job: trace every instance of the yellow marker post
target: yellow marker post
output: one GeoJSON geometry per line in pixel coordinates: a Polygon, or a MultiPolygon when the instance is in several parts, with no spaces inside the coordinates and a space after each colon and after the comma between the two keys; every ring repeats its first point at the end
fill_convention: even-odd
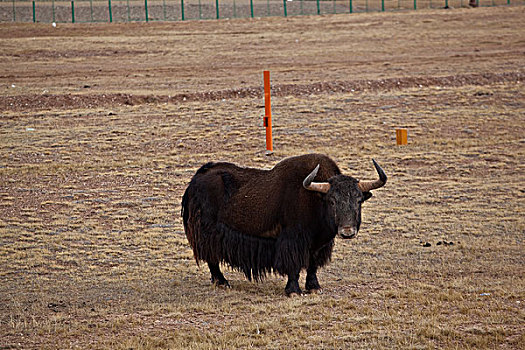
{"type": "Polygon", "coordinates": [[[264,125],[266,128],[266,154],[268,155],[273,154],[272,130],[271,110],[270,77],[270,71],[264,71],[263,74],[264,86],[265,106],[265,110],[264,125]]]}
{"type": "Polygon", "coordinates": [[[396,129],[396,139],[397,145],[407,145],[408,137],[408,133],[407,129],[396,129]]]}

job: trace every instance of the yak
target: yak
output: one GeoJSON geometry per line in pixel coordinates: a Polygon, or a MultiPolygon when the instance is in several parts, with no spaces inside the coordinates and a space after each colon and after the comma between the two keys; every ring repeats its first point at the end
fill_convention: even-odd
{"type": "Polygon", "coordinates": [[[372,160],[380,179],[372,181],[360,181],[350,176],[343,175],[334,161],[324,154],[308,154],[284,159],[269,170],[242,167],[226,162],[210,162],[199,168],[191,180],[183,196],[181,213],[185,232],[197,263],[202,260],[208,264],[212,283],[219,286],[231,287],[220,269],[220,264],[226,264],[237,270],[242,271],[248,280],[260,281],[272,272],[288,278],[285,290],[286,295],[290,296],[303,294],[298,281],[301,270],[306,269],[305,290],[310,293],[321,292],[316,270],[330,262],[335,237],[352,238],[357,236],[361,222],[361,204],[372,196],[370,191],[386,185],[387,177],[376,161],[372,160]]]}

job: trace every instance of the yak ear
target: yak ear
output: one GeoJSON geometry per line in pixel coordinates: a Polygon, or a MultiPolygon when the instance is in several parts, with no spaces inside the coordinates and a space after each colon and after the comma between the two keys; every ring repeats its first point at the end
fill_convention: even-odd
{"type": "Polygon", "coordinates": [[[364,199],[362,200],[365,201],[371,198],[374,195],[369,191],[365,192],[363,192],[364,199]]]}

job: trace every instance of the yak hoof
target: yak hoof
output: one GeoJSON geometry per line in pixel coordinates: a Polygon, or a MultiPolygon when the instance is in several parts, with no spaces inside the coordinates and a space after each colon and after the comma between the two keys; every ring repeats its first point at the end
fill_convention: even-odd
{"type": "Polygon", "coordinates": [[[231,289],[231,287],[229,283],[226,279],[222,280],[213,280],[212,278],[212,283],[215,287],[227,289],[231,289]]]}
{"type": "Polygon", "coordinates": [[[293,292],[286,295],[290,298],[294,298],[299,297],[303,295],[302,293],[293,292]]]}
{"type": "Polygon", "coordinates": [[[320,288],[316,289],[311,289],[307,291],[310,294],[314,294],[316,295],[323,294],[323,290],[320,288]]]}
{"type": "Polygon", "coordinates": [[[225,283],[214,283],[214,285],[216,288],[225,289],[231,289],[231,287],[229,283],[227,282],[225,283]]]}

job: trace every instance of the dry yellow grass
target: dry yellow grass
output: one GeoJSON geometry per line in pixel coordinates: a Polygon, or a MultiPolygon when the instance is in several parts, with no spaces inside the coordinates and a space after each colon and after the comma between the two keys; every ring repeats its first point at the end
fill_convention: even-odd
{"type": "MultiPolygon", "coordinates": [[[[207,125],[234,110],[241,114],[246,100],[186,105],[188,112],[177,112],[178,106],[165,107],[174,117],[154,112],[154,106],[145,106],[137,110],[119,109],[112,123],[103,115],[72,119],[67,129],[51,129],[45,124],[59,122],[63,115],[48,115],[45,119],[25,118],[18,130],[8,124],[12,132],[3,139],[21,158],[25,146],[45,149],[46,136],[56,144],[71,144],[51,153],[54,158],[67,154],[71,159],[47,163],[41,159],[24,161],[16,172],[8,173],[17,164],[6,164],[2,178],[15,180],[1,200],[13,205],[2,207],[2,253],[3,337],[8,345],[69,347],[154,348],[397,348],[517,348],[523,345],[523,235],[524,229],[522,179],[524,106],[506,108],[505,95],[522,102],[525,92],[521,84],[488,86],[493,95],[483,101],[471,98],[477,88],[467,87],[434,91],[430,88],[407,92],[383,92],[379,95],[341,95],[316,97],[316,108],[326,110],[339,105],[341,110],[328,116],[319,127],[297,132],[317,119],[317,114],[291,111],[278,115],[275,142],[277,153],[274,158],[264,157],[263,128],[257,128],[256,116],[249,122],[230,120],[237,132],[231,136],[205,129],[207,125]],[[377,157],[390,176],[389,182],[364,209],[363,233],[357,241],[337,241],[333,262],[320,272],[325,294],[289,300],[282,294],[283,279],[276,277],[258,285],[246,282],[241,274],[227,271],[233,290],[214,290],[209,284],[208,271],[195,265],[178,217],[180,196],[194,169],[209,159],[226,159],[247,165],[269,167],[282,157],[312,150],[326,151],[348,172],[361,177],[374,176],[369,157],[377,157]],[[393,131],[401,111],[396,107],[380,115],[364,111],[356,118],[347,115],[344,106],[349,98],[359,98],[365,111],[369,102],[401,95],[410,115],[410,144],[406,147],[394,147],[393,131]],[[475,104],[502,101],[484,119],[475,104]],[[126,126],[128,136],[117,142],[106,138],[122,129],[128,119],[135,122],[126,126]],[[420,104],[423,96],[434,96],[437,105],[420,104]],[[193,108],[210,111],[193,119],[193,108]],[[472,107],[456,108],[459,102],[471,101],[472,107]],[[144,113],[149,115],[147,122],[137,122],[144,113]],[[361,133],[363,123],[369,129],[368,136],[361,133]],[[118,143],[118,151],[112,152],[112,143],[118,143]],[[36,131],[24,131],[30,124],[36,131]]],[[[307,99],[289,98],[285,106],[309,105],[307,99]]]]}
{"type": "MultiPolygon", "coordinates": [[[[265,157],[262,99],[249,98],[167,104],[116,105],[73,109],[4,110],[0,119],[0,348],[225,349],[434,349],[519,349],[525,346],[524,214],[525,114],[525,89],[520,81],[476,85],[438,86],[301,95],[275,96],[273,100],[275,156],[265,157]],[[181,194],[197,167],[210,160],[226,160],[247,166],[270,167],[282,158],[312,151],[327,153],[339,163],[344,172],[364,179],[375,176],[370,157],[376,158],[389,176],[389,182],[364,206],[362,231],[358,240],[336,242],[332,263],[318,273],[325,294],[289,299],[283,295],[284,278],[272,277],[259,285],[246,281],[242,274],[226,270],[232,290],[214,289],[210,284],[207,268],[197,267],[183,233],[179,215],[181,194]],[[395,127],[409,128],[409,146],[395,147],[395,127]]],[[[478,25],[494,11],[507,16],[511,25],[517,8],[451,12],[453,16],[472,16],[478,25]]],[[[502,44],[512,62],[525,63],[518,38],[502,44]]],[[[300,32],[300,20],[268,19],[267,25],[281,23],[300,32]]],[[[505,62],[485,60],[483,68],[506,73],[505,62]]],[[[468,62],[452,57],[458,73],[468,71],[468,62]]],[[[388,14],[390,22],[409,21],[411,14],[388,14]]],[[[500,36],[516,28],[488,27],[500,36]]],[[[428,16],[439,22],[443,13],[429,11],[428,16]]],[[[115,27],[100,25],[91,30],[115,31],[115,27]]],[[[292,71],[288,77],[304,80],[300,71],[292,71]]],[[[333,16],[326,21],[347,21],[345,16],[333,16]]],[[[232,25],[250,28],[250,22],[238,21],[232,25]]],[[[358,21],[376,20],[374,15],[363,15],[358,21]]],[[[61,91],[63,80],[51,80],[61,91]]],[[[424,74],[434,74],[434,69],[420,68],[424,74]]],[[[231,25],[209,22],[212,28],[231,25]]],[[[481,57],[491,51],[482,45],[481,57]]],[[[37,77],[45,81],[45,70],[37,77]]],[[[190,48],[199,50],[198,41],[190,48]]],[[[157,85],[152,93],[161,93],[157,85]]]]}

